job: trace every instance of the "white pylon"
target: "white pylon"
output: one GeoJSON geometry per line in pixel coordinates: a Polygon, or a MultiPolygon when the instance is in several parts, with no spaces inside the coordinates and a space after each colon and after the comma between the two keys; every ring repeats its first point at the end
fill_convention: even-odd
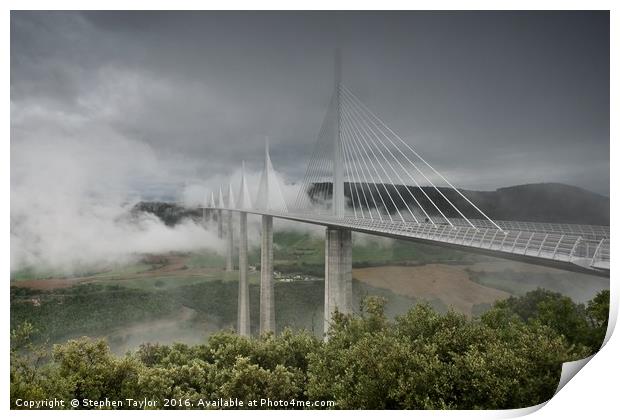
{"type": "Polygon", "coordinates": [[[271,161],[269,151],[269,141],[266,136],[265,143],[265,157],[264,166],[259,185],[258,194],[255,202],[255,206],[257,209],[266,210],[287,211],[287,205],[281,190],[278,178],[271,161]]]}
{"type": "Polygon", "coordinates": [[[221,208],[225,208],[225,205],[222,191],[222,187],[220,186],[219,190],[218,201],[218,208],[223,209],[221,208]]]}
{"type": "Polygon", "coordinates": [[[245,174],[245,164],[243,160],[242,162],[241,183],[238,197],[237,202],[237,209],[252,209],[252,204],[251,199],[248,187],[245,174]]]}
{"type": "Polygon", "coordinates": [[[336,106],[336,122],[333,137],[333,154],[332,158],[333,164],[332,206],[333,215],[337,217],[344,217],[344,169],[341,128],[341,94],[340,90],[341,80],[341,60],[340,51],[336,49],[335,58],[335,84],[336,106]]]}
{"type": "Polygon", "coordinates": [[[233,209],[236,208],[234,195],[232,185],[232,183],[229,183],[228,194],[228,201],[227,206],[229,209],[233,209]]]}

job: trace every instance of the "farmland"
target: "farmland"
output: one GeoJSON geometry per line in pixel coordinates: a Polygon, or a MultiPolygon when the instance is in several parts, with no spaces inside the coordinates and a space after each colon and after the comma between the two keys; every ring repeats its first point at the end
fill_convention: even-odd
{"type": "MultiPolygon", "coordinates": [[[[38,340],[52,343],[83,335],[106,337],[114,351],[121,353],[134,348],[142,342],[174,342],[199,343],[218,330],[235,328],[236,320],[238,272],[224,272],[224,257],[213,251],[199,250],[194,252],[136,256],[132,263],[64,276],[52,272],[22,271],[11,275],[11,323],[13,327],[24,321],[30,321],[39,332],[38,340]]],[[[590,299],[597,291],[608,287],[607,280],[477,256],[447,249],[399,241],[377,240],[361,235],[354,235],[353,303],[357,312],[362,297],[376,295],[386,298],[386,315],[392,318],[405,312],[418,302],[429,301],[435,310],[443,313],[450,307],[468,316],[480,314],[495,301],[541,287],[562,292],[579,301],[590,299]]],[[[279,332],[288,326],[295,330],[305,329],[318,336],[322,333],[323,311],[323,240],[320,236],[294,231],[281,231],[274,234],[276,321],[279,332]]],[[[260,250],[253,246],[249,253],[251,330],[258,332],[260,250]]]]}

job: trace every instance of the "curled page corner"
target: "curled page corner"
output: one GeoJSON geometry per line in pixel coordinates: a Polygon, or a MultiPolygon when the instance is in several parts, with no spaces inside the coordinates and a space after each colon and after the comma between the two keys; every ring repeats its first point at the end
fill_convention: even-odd
{"type": "Polygon", "coordinates": [[[498,413],[497,418],[503,418],[507,419],[512,418],[523,417],[531,414],[539,410],[547,404],[549,400],[539,404],[527,407],[521,408],[512,409],[508,409],[495,412],[498,413]]]}
{"type": "MultiPolygon", "coordinates": [[[[585,358],[574,361],[563,363],[562,368],[561,377],[555,392],[554,396],[596,355],[595,353],[585,358]]],[[[610,291],[610,307],[608,317],[608,324],[606,334],[602,344],[597,353],[603,349],[609,340],[615,329],[618,316],[618,306],[617,301],[618,297],[612,288],[610,291]]]]}
{"type": "Polygon", "coordinates": [[[601,348],[602,349],[606,344],[609,340],[614,330],[617,322],[618,315],[619,297],[615,288],[610,288],[610,297],[608,319],[608,325],[606,333],[601,348]]]}
{"type": "Polygon", "coordinates": [[[562,365],[562,370],[560,379],[558,385],[554,394],[554,396],[577,374],[592,358],[596,354],[594,354],[586,358],[564,363],[562,365]]]}
{"type": "MultiPolygon", "coordinates": [[[[554,397],[594,356],[594,354],[586,358],[564,363],[562,365],[562,370],[560,379],[557,387],[554,393],[554,397]]],[[[544,407],[552,399],[550,399],[537,405],[516,409],[505,410],[503,415],[499,417],[503,418],[513,418],[525,416],[533,413],[544,407]]]]}
{"type": "MultiPolygon", "coordinates": [[[[562,364],[562,370],[560,379],[557,387],[554,393],[554,396],[593,358],[596,353],[586,358],[577,360],[576,361],[566,362],[562,364]]],[[[552,398],[537,405],[516,409],[505,410],[505,415],[500,418],[513,418],[525,416],[533,413],[544,407],[553,397],[552,398]]]]}

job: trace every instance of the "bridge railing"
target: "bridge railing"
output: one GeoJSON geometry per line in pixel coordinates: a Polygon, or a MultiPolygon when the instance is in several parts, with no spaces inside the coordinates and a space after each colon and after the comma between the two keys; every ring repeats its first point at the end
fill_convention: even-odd
{"type": "MultiPolygon", "coordinates": [[[[608,226],[573,224],[544,223],[538,222],[504,221],[500,220],[495,222],[501,229],[508,230],[538,232],[566,234],[582,236],[585,239],[600,240],[606,238],[610,238],[610,230],[608,226]]],[[[489,221],[482,219],[469,219],[476,227],[495,228],[489,221]]],[[[465,226],[469,225],[462,219],[453,219],[448,219],[455,225],[465,226]]]]}
{"type": "MultiPolygon", "coordinates": [[[[312,217],[319,221],[331,220],[334,224],[383,233],[404,237],[413,237],[464,246],[566,262],[573,262],[583,266],[598,268],[609,268],[609,239],[596,240],[585,238],[581,235],[568,233],[520,230],[509,230],[503,232],[494,228],[482,228],[467,226],[451,226],[447,224],[415,223],[409,223],[374,220],[349,217],[339,219],[326,215],[312,217]]],[[[558,226],[548,223],[547,230],[552,231],[558,226]]],[[[537,224],[529,224],[529,228],[535,228],[537,224]]]]}
{"type": "MultiPolygon", "coordinates": [[[[610,238],[610,230],[608,226],[575,224],[559,223],[533,222],[512,221],[497,220],[493,221],[503,230],[510,231],[521,231],[579,236],[585,239],[598,241],[610,238]]],[[[437,217],[433,217],[433,222],[438,225],[451,224],[457,227],[471,227],[472,223],[476,228],[497,229],[490,221],[484,219],[443,218],[437,217]]],[[[305,209],[295,209],[294,213],[313,215],[319,215],[322,217],[334,217],[330,207],[326,205],[305,209]]],[[[362,221],[377,221],[382,222],[375,215],[374,219],[350,215],[346,217],[362,221]]],[[[394,221],[390,221],[387,213],[383,215],[383,221],[391,223],[402,223],[402,221],[395,221],[397,216],[393,216],[394,221]]],[[[405,223],[417,224],[413,220],[409,220],[405,223]]]]}
{"type": "Polygon", "coordinates": [[[574,254],[576,261],[582,265],[586,265],[591,267],[609,270],[610,266],[610,239],[602,239],[599,241],[583,241],[578,245],[574,254]]]}
{"type": "MultiPolygon", "coordinates": [[[[610,238],[594,239],[574,233],[552,232],[557,227],[550,223],[546,231],[517,230],[502,230],[487,227],[452,225],[445,223],[420,223],[358,218],[347,216],[340,218],[324,213],[299,213],[272,211],[263,213],[278,217],[291,218],[312,223],[335,226],[405,238],[417,238],[431,241],[531,257],[573,263],[588,268],[609,270],[610,256],[610,238]]],[[[538,224],[527,224],[530,229],[538,224]]],[[[515,222],[514,226],[521,222],[515,222]]],[[[509,225],[503,225],[504,229],[509,225]]]]}

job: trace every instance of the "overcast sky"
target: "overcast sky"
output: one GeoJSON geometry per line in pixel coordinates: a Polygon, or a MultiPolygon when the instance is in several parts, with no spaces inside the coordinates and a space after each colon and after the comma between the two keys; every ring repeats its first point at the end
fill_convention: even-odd
{"type": "MultiPolygon", "coordinates": [[[[340,46],[343,53],[343,82],[377,114],[440,171],[461,188],[487,189],[533,182],[562,182],[609,194],[609,14],[605,12],[569,12],[441,13],[425,12],[371,13],[351,12],[96,12],[11,12],[11,103],[12,187],[47,160],[60,160],[56,169],[83,165],[70,175],[113,189],[126,189],[145,194],[171,194],[183,184],[230,175],[245,160],[250,169],[260,170],[264,136],[271,137],[273,165],[292,183],[303,176],[333,87],[333,49],[340,46]]],[[[57,173],[50,169],[38,174],[38,181],[57,173]]]]}

